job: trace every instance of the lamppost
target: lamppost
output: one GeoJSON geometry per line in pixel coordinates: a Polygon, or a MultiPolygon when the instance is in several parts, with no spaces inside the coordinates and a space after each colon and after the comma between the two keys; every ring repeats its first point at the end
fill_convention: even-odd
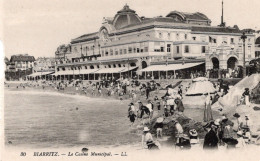
{"type": "Polygon", "coordinates": [[[129,57],[128,59],[128,80],[129,78],[129,57]]]}
{"type": "Polygon", "coordinates": [[[245,40],[247,39],[247,35],[246,37],[245,32],[243,32],[243,36],[242,34],[241,38],[243,41],[243,78],[246,77],[246,72],[245,59],[245,40]]]}
{"type": "Polygon", "coordinates": [[[42,79],[42,73],[43,69],[41,67],[41,81],[42,79]]]}

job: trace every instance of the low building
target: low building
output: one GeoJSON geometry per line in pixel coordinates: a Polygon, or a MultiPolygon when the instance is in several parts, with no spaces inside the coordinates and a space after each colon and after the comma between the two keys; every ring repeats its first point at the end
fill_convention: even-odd
{"type": "Polygon", "coordinates": [[[21,71],[26,70],[33,68],[35,59],[34,56],[30,56],[27,54],[17,54],[19,55],[15,55],[11,56],[10,62],[12,65],[12,67],[14,63],[15,72],[16,71],[20,71],[19,70],[21,71]]]}
{"type": "Polygon", "coordinates": [[[38,57],[34,63],[33,71],[35,72],[48,71],[55,71],[55,58],[53,57],[39,57],[39,59],[38,57]]]}

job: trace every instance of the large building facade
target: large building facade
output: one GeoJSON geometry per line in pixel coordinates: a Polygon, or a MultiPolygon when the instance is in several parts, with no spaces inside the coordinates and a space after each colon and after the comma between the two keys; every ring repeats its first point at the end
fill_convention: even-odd
{"type": "MultiPolygon", "coordinates": [[[[174,64],[200,62],[204,64],[206,70],[215,68],[220,69],[234,68],[243,65],[243,40],[241,39],[242,31],[237,27],[211,26],[211,20],[205,15],[199,12],[193,13],[188,13],[173,11],[164,17],[161,16],[153,18],[139,17],[138,14],[127,5],[125,5],[122,10],[118,11],[114,17],[104,18],[102,25],[97,32],[83,35],[77,38],[73,39],[69,45],[63,45],[58,48],[55,54],[56,60],[56,71],[55,75],[62,76],[66,79],[72,78],[69,75],[82,74],[96,74],[95,78],[108,73],[118,73],[122,74],[131,71],[137,71],[135,74],[152,65],[165,64],[174,64]]],[[[246,33],[247,38],[245,41],[245,61],[248,62],[255,57],[255,35],[251,33],[246,33]]],[[[176,70],[174,68],[169,70],[176,70]]]]}

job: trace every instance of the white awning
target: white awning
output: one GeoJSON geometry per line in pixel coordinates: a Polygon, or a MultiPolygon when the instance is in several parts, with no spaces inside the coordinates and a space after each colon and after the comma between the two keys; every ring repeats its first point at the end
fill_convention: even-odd
{"type": "Polygon", "coordinates": [[[119,73],[126,68],[104,68],[102,69],[101,69],[94,73],[97,73],[95,74],[109,73],[119,73]]]}
{"type": "MultiPolygon", "coordinates": [[[[60,75],[73,75],[73,70],[70,70],[66,71],[60,71],[53,74],[51,74],[57,76],[60,75]]],[[[76,71],[74,71],[74,75],[76,75],[76,71]]]]}
{"type": "Polygon", "coordinates": [[[139,67],[128,67],[130,68],[126,67],[120,72],[125,72],[130,71],[137,68],[139,67]]]}
{"type": "Polygon", "coordinates": [[[197,63],[191,63],[177,64],[161,65],[153,65],[139,71],[142,71],[140,72],[153,71],[163,71],[178,70],[189,68],[203,64],[205,62],[201,62],[197,63]]]}
{"type": "Polygon", "coordinates": [[[55,72],[49,72],[51,71],[47,72],[36,72],[30,75],[27,76],[33,77],[47,75],[55,72]]]}
{"type": "Polygon", "coordinates": [[[80,74],[91,74],[96,72],[97,71],[99,70],[97,69],[89,69],[85,70],[80,70],[80,74]]]}

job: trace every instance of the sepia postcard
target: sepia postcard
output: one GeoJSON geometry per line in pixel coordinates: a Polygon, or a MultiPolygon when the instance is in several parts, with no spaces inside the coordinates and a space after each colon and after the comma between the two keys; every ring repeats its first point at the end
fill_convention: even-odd
{"type": "Polygon", "coordinates": [[[0,27],[1,83],[0,134],[1,138],[0,161],[29,160],[33,161],[48,160],[120,160],[138,161],[151,160],[209,160],[260,161],[260,9],[260,1],[253,0],[98,0],[10,0],[1,2],[0,13],[1,23],[0,27]]]}

